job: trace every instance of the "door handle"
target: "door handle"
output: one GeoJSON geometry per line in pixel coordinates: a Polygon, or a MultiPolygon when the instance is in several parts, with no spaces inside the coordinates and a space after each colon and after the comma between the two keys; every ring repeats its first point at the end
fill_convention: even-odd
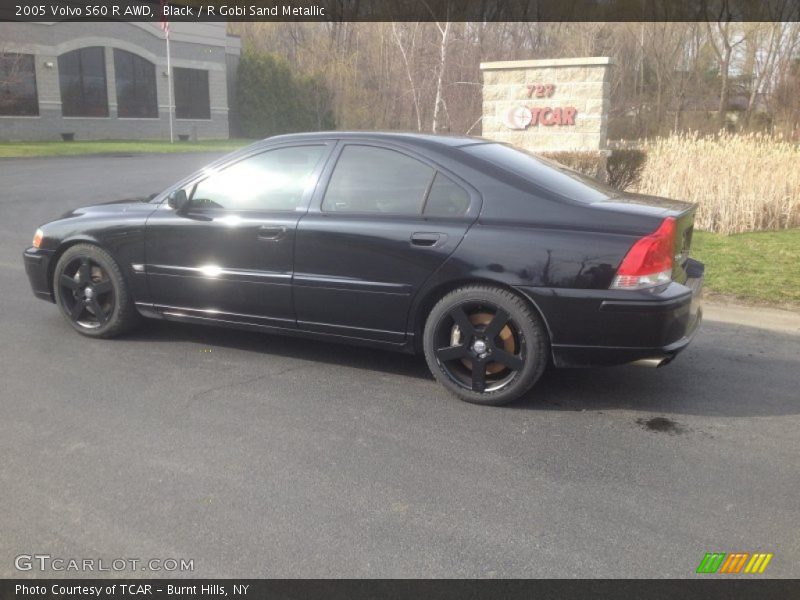
{"type": "Polygon", "coordinates": [[[446,239],[446,234],[437,232],[413,232],[410,238],[412,245],[423,247],[433,247],[446,239]]]}
{"type": "Polygon", "coordinates": [[[286,233],[287,229],[285,226],[269,225],[265,225],[258,228],[258,232],[257,236],[259,240],[272,241],[279,241],[286,233]]]}

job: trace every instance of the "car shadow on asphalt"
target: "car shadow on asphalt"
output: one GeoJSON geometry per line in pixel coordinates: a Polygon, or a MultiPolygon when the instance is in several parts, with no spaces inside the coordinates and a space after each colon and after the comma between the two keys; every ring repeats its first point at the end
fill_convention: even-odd
{"type": "Polygon", "coordinates": [[[242,351],[331,364],[346,367],[377,371],[404,376],[434,380],[423,358],[404,353],[341,343],[329,342],[236,329],[160,321],[145,321],[142,328],[122,338],[129,341],[156,342],[184,342],[201,344],[211,347],[220,347],[242,351]]]}
{"type": "MultiPolygon", "coordinates": [[[[534,388],[519,400],[507,406],[508,410],[581,411],[633,410],[651,413],[730,417],[774,416],[800,414],[797,373],[800,369],[800,360],[796,351],[800,344],[799,336],[766,331],[756,328],[717,322],[706,322],[692,345],[669,365],[657,369],[625,365],[606,368],[562,369],[548,368],[534,388]]],[[[428,380],[435,385],[423,357],[371,348],[246,331],[177,323],[147,322],[144,328],[122,339],[135,342],[160,343],[184,342],[337,365],[428,380]]]]}

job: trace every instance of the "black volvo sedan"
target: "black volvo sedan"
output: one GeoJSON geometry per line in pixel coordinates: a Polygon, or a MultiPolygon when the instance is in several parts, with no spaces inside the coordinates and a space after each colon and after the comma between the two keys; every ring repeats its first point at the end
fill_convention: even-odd
{"type": "Polygon", "coordinates": [[[271,137],[225,157],[148,200],[117,201],[75,210],[39,228],[23,259],[35,295],[57,304],[72,327],[83,335],[106,338],[126,332],[142,317],[237,327],[423,353],[436,380],[465,401],[498,405],[519,397],[532,387],[548,364],[567,367],[636,363],[657,366],[668,362],[688,344],[699,323],[703,265],[689,257],[695,204],[616,191],[597,181],[504,144],[476,138],[387,133],[330,132],[271,137]]]}

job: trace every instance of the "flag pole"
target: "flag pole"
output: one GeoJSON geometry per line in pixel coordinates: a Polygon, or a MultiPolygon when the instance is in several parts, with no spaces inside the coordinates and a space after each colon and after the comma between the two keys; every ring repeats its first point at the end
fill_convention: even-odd
{"type": "Polygon", "coordinates": [[[169,31],[167,28],[166,33],[166,42],[167,64],[167,73],[169,93],[169,119],[170,143],[174,143],[173,112],[173,91],[171,65],[170,49],[169,36],[169,31]]]}
{"type": "Polygon", "coordinates": [[[167,0],[161,0],[161,14],[160,25],[165,34],[167,65],[168,93],[169,127],[170,133],[170,143],[174,143],[173,108],[173,82],[171,67],[170,43],[169,36],[169,22],[165,10],[167,0]]]}

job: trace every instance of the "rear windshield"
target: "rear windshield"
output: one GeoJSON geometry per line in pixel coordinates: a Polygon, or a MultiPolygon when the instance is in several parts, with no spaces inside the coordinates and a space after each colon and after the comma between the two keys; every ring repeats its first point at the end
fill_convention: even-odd
{"type": "Polygon", "coordinates": [[[616,195],[614,189],[593,178],[581,174],[557,163],[500,143],[475,144],[460,149],[465,152],[519,176],[545,189],[574,200],[589,203],[606,200],[616,195]]]}

